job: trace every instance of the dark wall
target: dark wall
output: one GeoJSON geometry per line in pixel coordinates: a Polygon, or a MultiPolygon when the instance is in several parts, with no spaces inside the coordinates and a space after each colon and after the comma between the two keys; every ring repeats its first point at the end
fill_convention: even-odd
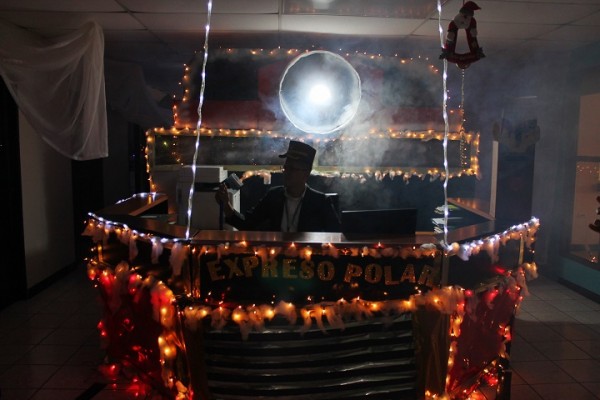
{"type": "Polygon", "coordinates": [[[5,207],[0,214],[0,275],[0,309],[16,300],[25,298],[27,294],[26,272],[22,210],[21,173],[20,164],[19,127],[18,108],[3,80],[0,77],[0,167],[2,171],[0,175],[0,186],[2,190],[3,203],[5,207]]]}

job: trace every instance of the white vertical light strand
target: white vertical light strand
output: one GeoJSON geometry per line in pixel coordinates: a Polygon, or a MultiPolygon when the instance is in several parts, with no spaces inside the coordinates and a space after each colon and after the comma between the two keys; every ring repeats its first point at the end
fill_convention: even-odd
{"type": "MultiPolygon", "coordinates": [[[[443,149],[445,175],[443,184],[444,194],[444,218],[443,231],[444,235],[443,242],[443,246],[448,246],[447,240],[448,232],[448,214],[449,216],[448,205],[447,190],[449,175],[447,152],[448,138],[449,128],[447,108],[447,101],[448,97],[447,88],[447,75],[448,63],[446,57],[443,60],[444,69],[443,67],[443,117],[445,126],[444,130],[443,149]]],[[[444,48],[444,31],[442,27],[441,18],[442,11],[441,0],[437,0],[438,18],[438,28],[439,30],[441,47],[444,48]]]]}
{"type": "Polygon", "coordinates": [[[465,122],[466,122],[464,106],[464,94],[465,74],[465,70],[461,68],[461,91],[460,114],[461,119],[460,128],[460,150],[459,148],[460,156],[460,165],[461,169],[465,169],[468,165],[468,161],[466,155],[466,132],[464,126],[465,122]]]}
{"type": "Polygon", "coordinates": [[[202,122],[202,109],[204,98],[204,94],[206,78],[206,67],[208,55],[208,43],[210,27],[210,23],[212,8],[212,0],[208,0],[207,7],[207,20],[205,30],[204,50],[201,77],[201,86],[199,96],[199,102],[197,110],[198,116],[197,126],[195,132],[196,136],[195,149],[191,166],[192,170],[192,177],[190,189],[188,197],[187,218],[186,239],[189,239],[190,232],[193,200],[193,196],[195,188],[196,164],[200,142],[200,130],[202,122]]]}

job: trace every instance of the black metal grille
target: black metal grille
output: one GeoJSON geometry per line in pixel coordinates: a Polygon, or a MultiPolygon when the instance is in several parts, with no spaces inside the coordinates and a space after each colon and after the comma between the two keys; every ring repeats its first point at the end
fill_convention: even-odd
{"type": "Polygon", "coordinates": [[[316,327],[302,333],[299,326],[279,325],[266,327],[264,332],[250,334],[247,340],[242,340],[239,329],[233,327],[218,331],[205,332],[204,341],[205,359],[209,389],[215,399],[237,400],[262,399],[316,400],[331,399],[415,399],[416,373],[411,315],[404,314],[391,318],[379,318],[347,323],[344,329],[326,328],[322,330],[316,327]]]}

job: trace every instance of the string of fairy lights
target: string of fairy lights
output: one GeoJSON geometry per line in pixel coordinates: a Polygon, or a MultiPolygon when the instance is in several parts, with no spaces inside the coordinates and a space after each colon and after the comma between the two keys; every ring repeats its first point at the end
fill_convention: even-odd
{"type": "MultiPolygon", "coordinates": [[[[204,94],[206,79],[206,68],[208,56],[208,43],[210,28],[210,22],[212,10],[212,0],[208,0],[207,5],[207,21],[205,27],[205,31],[204,50],[201,77],[201,85],[197,110],[198,117],[197,128],[200,128],[202,124],[202,108],[204,100],[204,94]]],[[[195,188],[193,184],[190,187],[188,196],[187,207],[186,238],[189,238],[192,218],[193,203],[193,199],[195,188]]],[[[198,153],[200,142],[200,135],[196,135],[195,147],[194,151],[193,160],[191,164],[192,174],[191,182],[195,182],[198,153]]]]}
{"type": "MultiPolygon", "coordinates": [[[[442,108],[444,123],[443,151],[444,153],[444,171],[445,171],[443,183],[444,200],[443,211],[443,245],[448,246],[448,220],[449,214],[447,189],[448,185],[449,174],[447,150],[448,144],[449,125],[447,108],[448,96],[447,88],[448,64],[447,59],[443,58],[443,104],[442,108]]],[[[442,49],[444,45],[444,31],[442,27],[442,7],[441,0],[437,0],[438,20],[438,26],[440,38],[440,45],[442,49]]]]}
{"type": "Polygon", "coordinates": [[[468,142],[466,138],[467,134],[465,128],[465,124],[466,120],[464,106],[465,93],[464,89],[465,85],[465,70],[461,68],[461,97],[459,109],[461,118],[461,125],[459,130],[460,136],[460,158],[461,167],[466,168],[469,162],[466,152],[466,146],[468,142]]]}
{"type": "MultiPolygon", "coordinates": [[[[189,140],[183,138],[198,139],[198,135],[204,138],[244,138],[297,139],[296,137],[286,133],[251,129],[224,129],[202,128],[198,129],[173,127],[169,128],[158,127],[147,131],[145,151],[149,183],[151,191],[160,191],[162,188],[157,176],[162,169],[169,170],[174,165],[186,165],[191,161],[184,155],[189,153],[189,140]],[[163,154],[167,154],[167,160],[163,154]]],[[[361,167],[331,166],[316,165],[312,174],[327,177],[336,177],[362,180],[371,178],[380,179],[387,177],[391,179],[399,178],[407,181],[413,176],[423,179],[428,176],[433,180],[443,177],[446,172],[438,168],[430,167],[406,167],[382,166],[378,167],[366,165],[361,167]]],[[[445,134],[432,130],[422,131],[396,130],[390,129],[386,131],[371,130],[364,135],[349,137],[330,138],[319,136],[307,135],[306,138],[318,146],[336,141],[361,143],[376,140],[415,140],[426,142],[433,140],[442,141],[445,134]]],[[[466,167],[454,167],[448,173],[448,177],[475,176],[479,179],[479,151],[480,137],[479,133],[463,132],[450,132],[447,140],[465,142],[464,150],[470,164],[466,167]]],[[[268,175],[279,170],[278,166],[254,165],[230,165],[226,162],[219,164],[229,169],[246,171],[242,179],[257,175],[268,175]]]]}

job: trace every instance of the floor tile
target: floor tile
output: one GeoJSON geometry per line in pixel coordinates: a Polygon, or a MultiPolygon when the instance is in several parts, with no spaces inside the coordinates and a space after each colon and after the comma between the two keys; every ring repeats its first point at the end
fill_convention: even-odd
{"type": "Polygon", "coordinates": [[[600,360],[600,337],[599,340],[582,340],[584,341],[577,340],[573,341],[573,343],[587,353],[593,358],[600,360]]]}
{"type": "Polygon", "coordinates": [[[38,345],[34,347],[21,358],[17,362],[23,364],[60,365],[63,365],[77,350],[79,346],[65,345],[38,345]]]}
{"type": "Polygon", "coordinates": [[[2,387],[0,390],[0,398],[3,400],[28,400],[33,396],[37,389],[22,389],[8,388],[2,387]]]}
{"type": "Polygon", "coordinates": [[[96,367],[65,365],[60,368],[48,381],[44,386],[44,388],[53,389],[73,389],[73,388],[85,390],[95,383],[106,383],[106,380],[96,367]]]}
{"type": "Polygon", "coordinates": [[[582,385],[583,386],[587,388],[590,392],[596,395],[599,400],[600,398],[600,383],[595,383],[589,382],[591,383],[585,382],[583,382],[582,385]]]}
{"type": "Polygon", "coordinates": [[[510,352],[510,356],[511,362],[518,361],[532,361],[547,360],[548,358],[531,344],[524,340],[519,340],[518,337],[513,342],[511,346],[510,352]]]}
{"type": "Polygon", "coordinates": [[[520,377],[516,371],[512,371],[511,378],[511,384],[514,385],[522,385],[527,383],[520,377]]]}
{"type": "Polygon", "coordinates": [[[82,390],[74,389],[41,389],[36,392],[29,400],[63,400],[72,399],[74,400],[78,398],[82,392],[82,390]]]}
{"type": "Polygon", "coordinates": [[[526,297],[522,302],[520,306],[522,310],[530,313],[534,313],[540,311],[549,311],[554,312],[561,311],[554,307],[546,301],[542,300],[533,300],[526,297]]]}
{"type": "Polygon", "coordinates": [[[46,382],[59,368],[58,366],[46,365],[26,365],[14,365],[12,366],[0,375],[0,388],[5,389],[41,388],[46,382]]]}
{"type": "Polygon", "coordinates": [[[531,385],[535,392],[539,394],[544,400],[597,400],[597,397],[585,387],[577,383],[569,383],[565,384],[555,384],[531,385]]]}
{"type": "Polygon", "coordinates": [[[535,290],[535,295],[537,299],[546,301],[551,300],[571,300],[573,297],[572,292],[559,289],[539,290],[535,290]]]}
{"type": "Polygon", "coordinates": [[[62,325],[68,317],[68,315],[52,314],[44,314],[38,313],[33,316],[16,327],[21,330],[24,329],[35,328],[44,328],[55,329],[62,325]]]}
{"type": "Polygon", "coordinates": [[[527,385],[513,385],[511,388],[511,395],[510,400],[544,400],[536,393],[531,386],[527,385]]]}
{"type": "Polygon", "coordinates": [[[12,329],[17,326],[31,318],[36,312],[32,312],[28,313],[15,310],[13,306],[10,306],[6,309],[0,311],[0,326],[3,331],[7,330],[12,329]]]}
{"type": "Polygon", "coordinates": [[[4,343],[9,343],[17,345],[37,345],[54,332],[55,328],[26,328],[24,329],[16,329],[10,332],[1,338],[4,343]]]}
{"type": "Polygon", "coordinates": [[[516,371],[525,382],[529,384],[556,383],[569,383],[574,382],[573,377],[552,361],[517,361],[511,363],[512,368],[516,371]]]}
{"type": "Polygon", "coordinates": [[[522,320],[529,321],[537,321],[534,315],[534,314],[524,311],[520,308],[519,308],[516,315],[516,320],[518,321],[522,320]]]}
{"type": "Polygon", "coordinates": [[[580,323],[574,323],[565,322],[561,323],[556,323],[548,324],[553,330],[557,332],[566,339],[571,341],[580,340],[600,340],[598,333],[596,332],[588,325],[580,323]]]}
{"type": "Polygon", "coordinates": [[[571,312],[571,316],[578,321],[585,324],[596,325],[600,325],[600,313],[592,310],[593,311],[575,311],[571,312]]]}
{"type": "Polygon", "coordinates": [[[559,341],[555,342],[537,342],[532,345],[550,360],[570,360],[591,359],[590,355],[569,341],[559,341]]]}
{"type": "MultiPolygon", "coordinates": [[[[130,400],[142,398],[146,399],[146,398],[150,399],[150,397],[143,397],[138,395],[136,391],[116,390],[104,390],[93,397],[93,400],[130,400]]],[[[155,400],[163,400],[158,398],[155,400]]]]}
{"type": "Polygon", "coordinates": [[[565,323],[580,324],[580,322],[567,313],[560,311],[536,311],[534,314],[534,320],[546,324],[560,324],[565,323]]]}
{"type": "Polygon", "coordinates": [[[79,346],[86,342],[92,341],[94,337],[98,335],[97,331],[92,327],[80,329],[74,328],[66,328],[60,327],[47,336],[41,343],[47,345],[74,345],[79,346]]]}
{"type": "Polygon", "coordinates": [[[588,305],[578,300],[571,300],[573,299],[566,300],[552,300],[547,302],[560,311],[567,312],[571,312],[576,311],[585,312],[594,311],[588,305]]]}
{"type": "Polygon", "coordinates": [[[64,328],[87,328],[96,329],[97,326],[100,320],[100,313],[98,312],[97,314],[91,313],[79,313],[68,316],[63,322],[61,326],[64,328]]]}
{"type": "Polygon", "coordinates": [[[10,365],[14,364],[17,360],[21,358],[29,351],[34,347],[34,345],[12,344],[4,339],[1,343],[8,343],[6,344],[0,345],[0,354],[2,355],[0,358],[0,365],[10,365]]]}
{"type": "Polygon", "coordinates": [[[559,334],[555,331],[549,326],[540,322],[518,321],[515,324],[515,333],[521,337],[525,340],[529,342],[548,341],[560,341],[565,339],[559,334]]]}
{"type": "Polygon", "coordinates": [[[84,366],[96,367],[102,364],[103,360],[105,356],[105,351],[98,345],[94,346],[82,346],[66,361],[66,365],[70,365],[75,366],[77,365],[84,366]]]}
{"type": "Polygon", "coordinates": [[[78,312],[81,308],[86,306],[83,302],[79,301],[63,301],[59,300],[51,303],[40,309],[39,313],[44,314],[54,314],[71,315],[78,312]]]}
{"type": "Polygon", "coordinates": [[[554,362],[571,376],[579,382],[600,382],[600,361],[591,359],[587,360],[558,360],[554,362]]]}

